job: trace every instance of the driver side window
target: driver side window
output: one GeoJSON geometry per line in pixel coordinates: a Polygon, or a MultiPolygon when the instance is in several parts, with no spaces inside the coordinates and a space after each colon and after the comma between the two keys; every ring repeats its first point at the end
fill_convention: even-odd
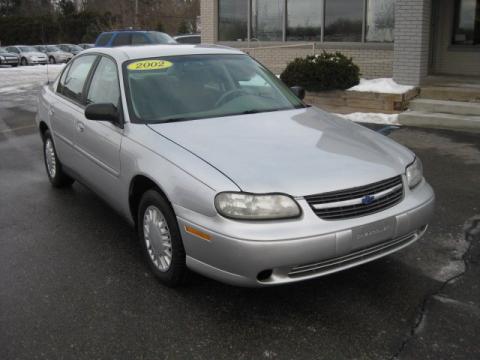
{"type": "Polygon", "coordinates": [[[94,73],[88,93],[87,98],[87,104],[98,103],[110,103],[117,106],[119,101],[120,94],[118,74],[116,65],[110,58],[102,57],[94,73]]]}

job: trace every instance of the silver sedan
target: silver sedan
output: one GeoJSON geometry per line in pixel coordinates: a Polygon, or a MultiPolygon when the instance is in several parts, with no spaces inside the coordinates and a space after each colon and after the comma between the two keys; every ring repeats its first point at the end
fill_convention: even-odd
{"type": "Polygon", "coordinates": [[[91,188],[136,227],[146,260],[154,274],[167,285],[174,286],[183,282],[189,269],[226,283],[244,286],[268,286],[302,281],[353,267],[385,256],[412,244],[424,234],[433,211],[435,195],[423,176],[421,160],[411,151],[382,135],[316,108],[305,105],[302,99],[304,92],[299,88],[290,89],[261,65],[242,52],[224,47],[183,45],[107,48],[86,50],[72,60],[54,83],[45,87],[41,93],[36,121],[44,144],[44,155],[48,178],[54,187],[70,186],[76,179],[91,188]]]}

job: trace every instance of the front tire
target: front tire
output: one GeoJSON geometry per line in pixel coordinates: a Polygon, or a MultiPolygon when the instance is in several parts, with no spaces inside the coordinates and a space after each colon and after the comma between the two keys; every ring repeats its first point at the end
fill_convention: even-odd
{"type": "Polygon", "coordinates": [[[142,250],[151,270],[158,279],[164,284],[168,286],[173,287],[180,285],[185,281],[187,272],[185,251],[176,219],[173,211],[169,203],[156,190],[148,190],[142,197],[139,207],[138,214],[138,236],[141,242],[142,250]]]}
{"type": "Polygon", "coordinates": [[[23,66],[27,66],[28,64],[28,62],[26,58],[22,58],[21,61],[21,65],[23,66]]]}
{"type": "Polygon", "coordinates": [[[53,187],[60,188],[72,185],[74,180],[64,172],[61,164],[58,158],[50,131],[47,130],[44,135],[44,141],[43,148],[44,158],[47,175],[53,187]]]}
{"type": "Polygon", "coordinates": [[[50,64],[56,64],[56,61],[54,57],[52,56],[50,56],[49,61],[50,64]]]}

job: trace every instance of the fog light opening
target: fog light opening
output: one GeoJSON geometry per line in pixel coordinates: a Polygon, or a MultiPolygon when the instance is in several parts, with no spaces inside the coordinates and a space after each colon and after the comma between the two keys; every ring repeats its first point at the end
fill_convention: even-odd
{"type": "Polygon", "coordinates": [[[273,270],[269,269],[268,270],[264,270],[259,273],[258,272],[257,279],[259,281],[264,281],[268,280],[271,276],[273,272],[273,270]]]}

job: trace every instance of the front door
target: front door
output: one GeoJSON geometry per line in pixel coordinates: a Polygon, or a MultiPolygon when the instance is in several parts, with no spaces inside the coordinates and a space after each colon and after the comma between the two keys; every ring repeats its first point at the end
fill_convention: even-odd
{"type": "MultiPolygon", "coordinates": [[[[110,202],[114,204],[118,203],[119,179],[121,170],[120,153],[123,131],[119,126],[109,122],[88,120],[84,116],[76,121],[76,133],[75,144],[81,158],[79,165],[83,176],[88,184],[110,202]]],[[[87,90],[86,101],[87,106],[94,103],[110,103],[116,106],[119,104],[120,96],[119,80],[117,67],[114,61],[106,57],[101,57],[92,77],[90,84],[87,90]]]]}

